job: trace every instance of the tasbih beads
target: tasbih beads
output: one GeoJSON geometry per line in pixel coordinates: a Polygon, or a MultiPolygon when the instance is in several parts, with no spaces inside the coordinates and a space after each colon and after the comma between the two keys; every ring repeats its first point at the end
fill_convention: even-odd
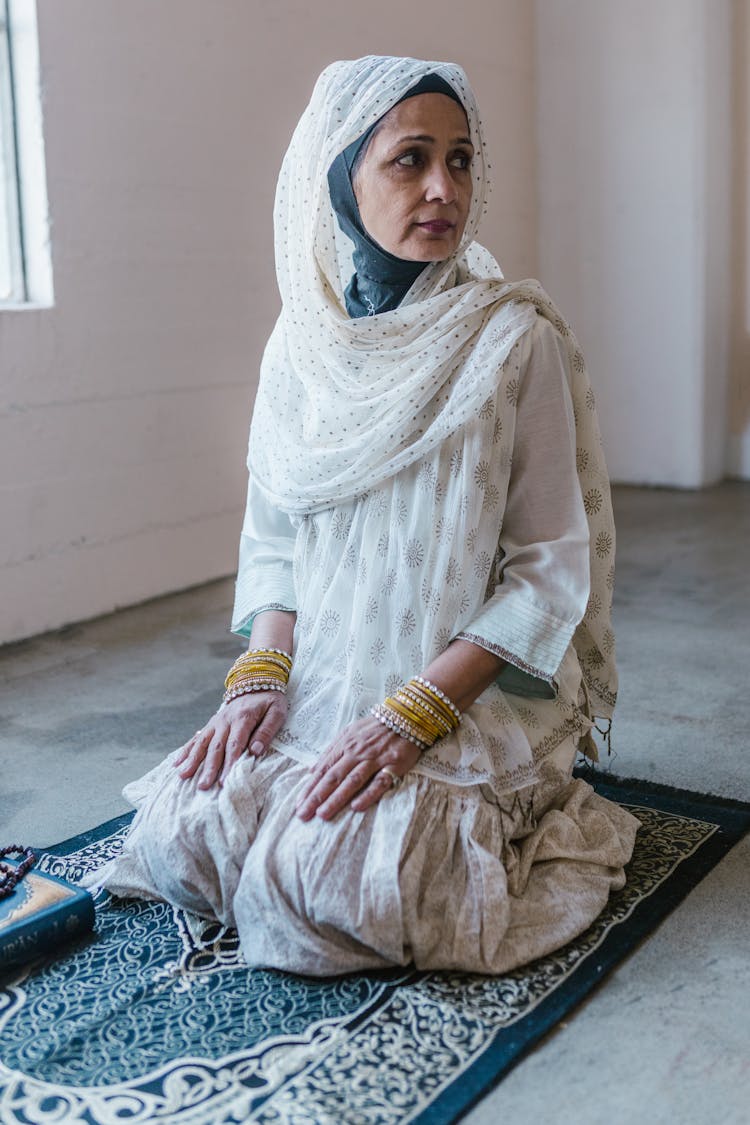
{"type": "Polygon", "coordinates": [[[24,857],[21,862],[13,866],[6,864],[0,863],[0,898],[9,896],[23,877],[33,866],[36,861],[36,856],[31,849],[14,845],[10,845],[0,849],[0,858],[12,855],[20,855],[24,857]]]}
{"type": "Polygon", "coordinates": [[[241,695],[259,691],[275,691],[286,693],[289,678],[292,666],[292,656],[282,650],[272,649],[252,649],[240,655],[231,668],[225,680],[225,691],[223,699],[225,703],[241,695]]]}
{"type": "Polygon", "coordinates": [[[382,724],[423,750],[429,749],[435,742],[458,727],[461,716],[459,710],[441,690],[421,676],[417,676],[397,690],[395,694],[386,698],[385,702],[371,707],[371,714],[382,724]]]}

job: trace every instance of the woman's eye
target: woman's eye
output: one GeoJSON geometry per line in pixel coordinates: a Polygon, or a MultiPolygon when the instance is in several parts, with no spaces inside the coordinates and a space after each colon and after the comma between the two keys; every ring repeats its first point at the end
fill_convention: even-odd
{"type": "MultiPolygon", "coordinates": [[[[412,150],[404,153],[397,157],[395,163],[401,167],[414,168],[423,163],[423,156],[417,151],[412,150]]],[[[472,155],[465,151],[455,153],[447,159],[450,167],[462,170],[466,170],[470,167],[472,159],[472,155]]]]}

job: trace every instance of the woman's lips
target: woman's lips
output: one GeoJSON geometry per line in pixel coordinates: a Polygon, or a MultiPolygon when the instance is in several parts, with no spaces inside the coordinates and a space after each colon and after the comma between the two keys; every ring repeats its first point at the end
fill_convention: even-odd
{"type": "Polygon", "coordinates": [[[417,224],[420,228],[430,233],[443,234],[453,229],[455,224],[445,220],[431,220],[433,221],[422,222],[417,224]]]}

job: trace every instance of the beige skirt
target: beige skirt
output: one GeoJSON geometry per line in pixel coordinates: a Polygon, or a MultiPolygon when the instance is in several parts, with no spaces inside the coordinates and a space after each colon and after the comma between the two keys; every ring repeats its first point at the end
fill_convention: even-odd
{"type": "Polygon", "coordinates": [[[557,949],[583,931],[605,906],[611,890],[622,887],[639,822],[629,812],[597,795],[585,781],[570,779],[576,746],[570,739],[540,765],[540,783],[498,802],[487,786],[456,787],[418,775],[407,775],[402,786],[363,814],[344,810],[333,822],[298,820],[293,808],[307,777],[307,768],[275,751],[259,760],[246,756],[235,765],[223,787],[201,792],[194,779],[181,781],[169,758],[124,791],[138,811],[121,855],[86,880],[124,897],[156,898],[236,928],[247,964],[321,976],[413,962],[419,968],[499,974],[557,949]]]}

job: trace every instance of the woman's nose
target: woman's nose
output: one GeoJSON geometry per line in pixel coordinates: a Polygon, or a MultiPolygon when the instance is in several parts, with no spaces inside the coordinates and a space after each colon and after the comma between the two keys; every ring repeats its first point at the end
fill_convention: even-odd
{"type": "Polygon", "coordinates": [[[456,198],[456,185],[449,169],[442,161],[435,161],[428,167],[426,179],[425,198],[428,202],[435,200],[445,203],[453,203],[456,198]]]}

